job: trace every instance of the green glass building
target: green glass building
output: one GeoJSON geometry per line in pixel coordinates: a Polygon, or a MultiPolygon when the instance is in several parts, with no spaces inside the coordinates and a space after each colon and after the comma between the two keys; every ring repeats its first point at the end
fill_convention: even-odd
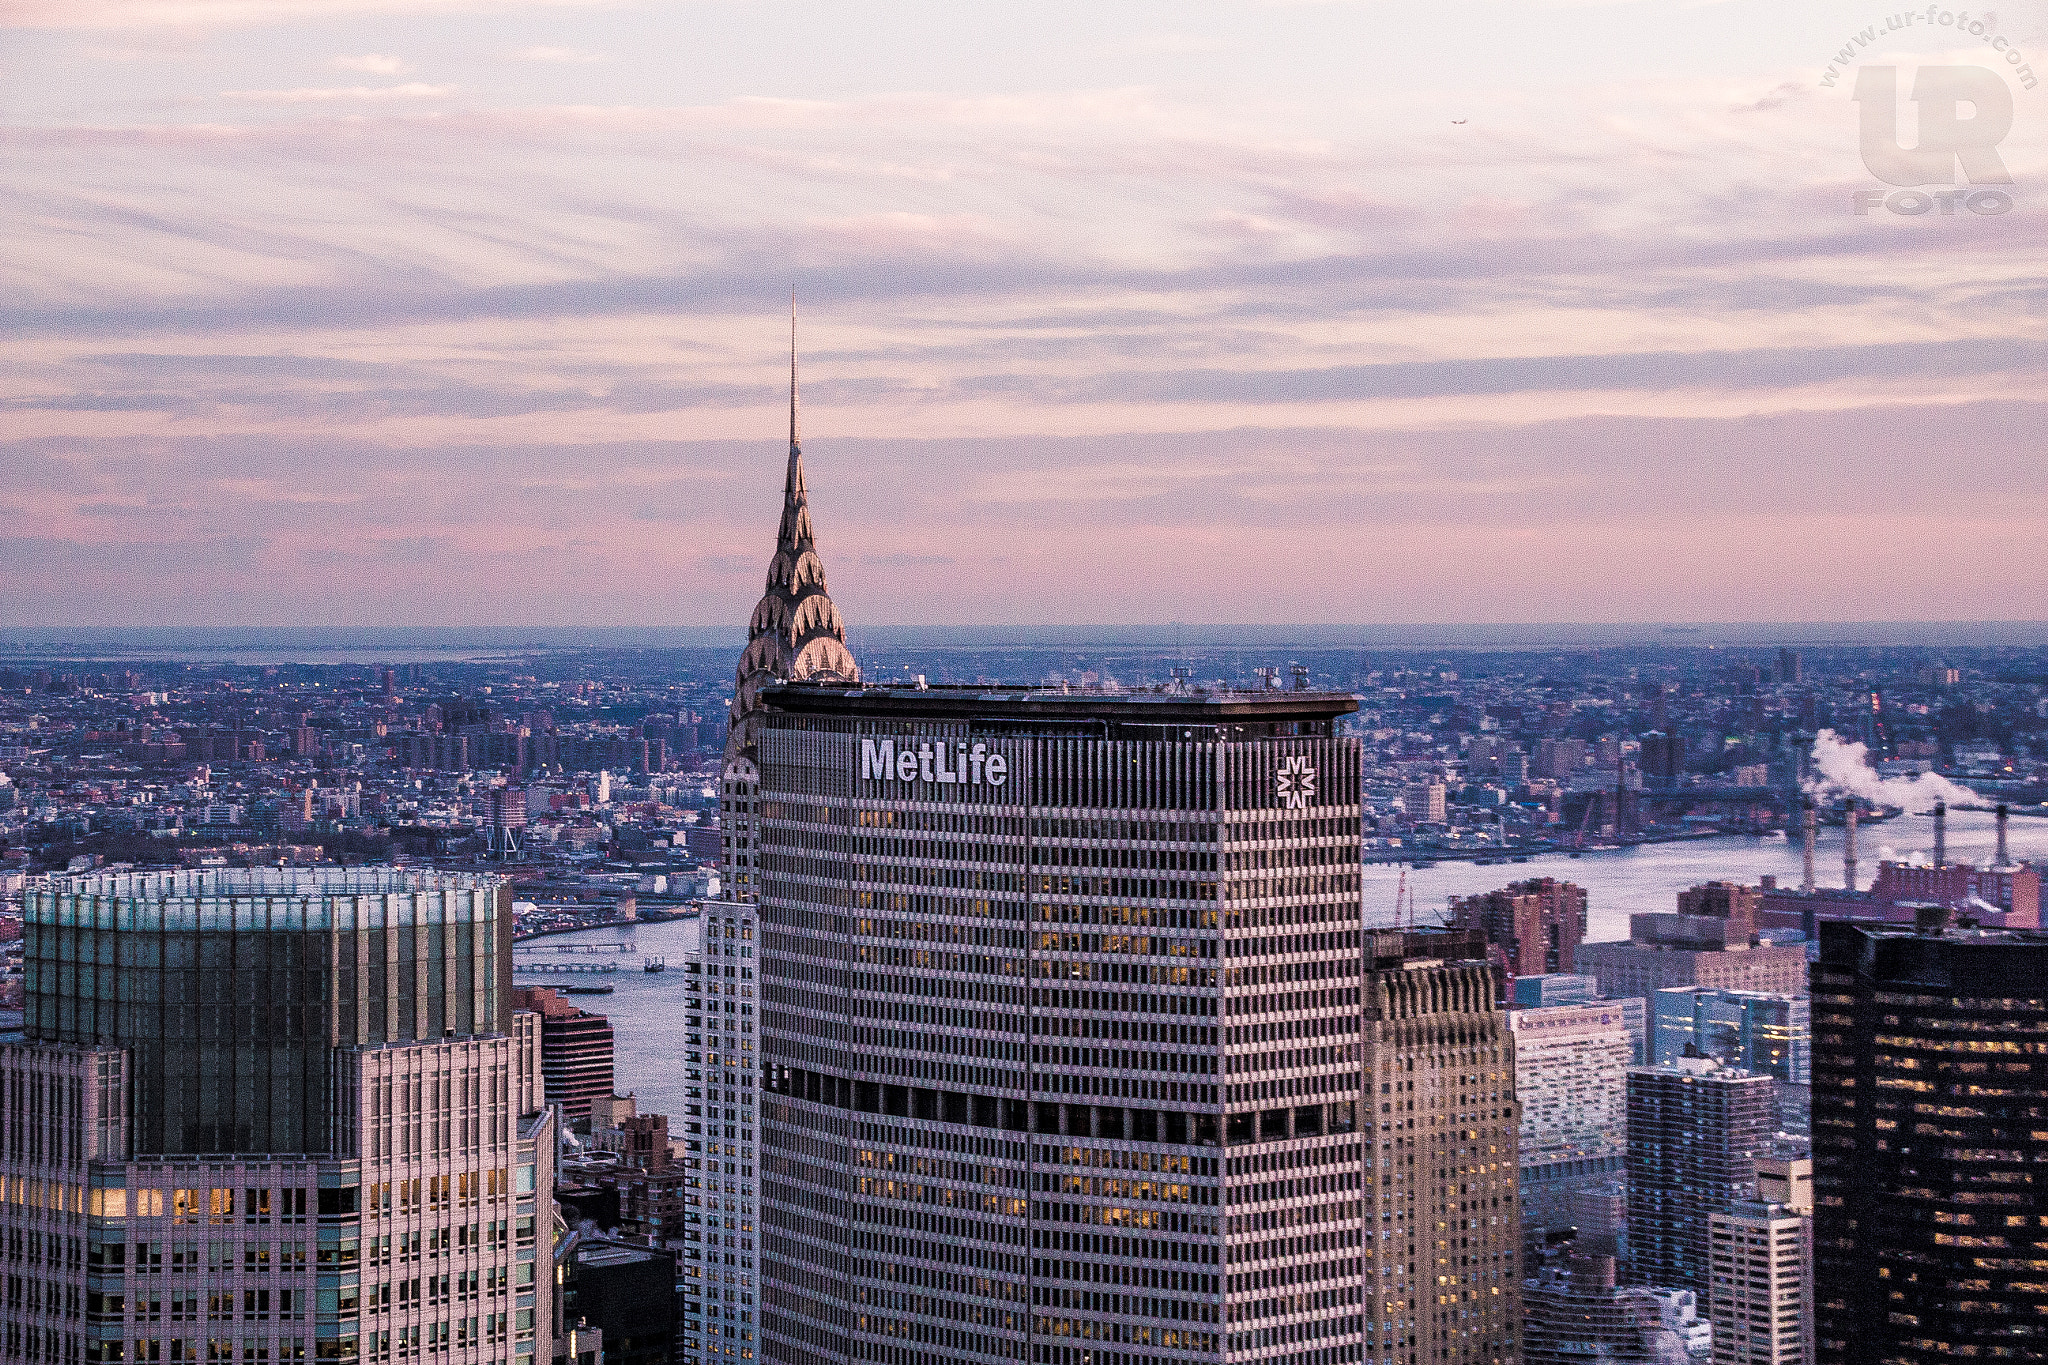
{"type": "Polygon", "coordinates": [[[510,889],[496,877],[377,868],[209,870],[53,877],[30,883],[25,895],[26,1000],[22,1033],[0,1035],[0,1362],[391,1360],[430,1353],[446,1365],[528,1365],[551,1358],[559,1325],[552,1262],[554,1115],[542,1098],[539,1018],[510,1007],[510,889]]]}
{"type": "Polygon", "coordinates": [[[122,1046],[130,1051],[136,1150],[153,1153],[312,1152],[331,1148],[332,1049],[501,1034],[509,1030],[510,888],[495,878],[370,868],[342,870],[237,869],[64,878],[29,888],[25,898],[25,1035],[34,1042],[122,1046]]]}

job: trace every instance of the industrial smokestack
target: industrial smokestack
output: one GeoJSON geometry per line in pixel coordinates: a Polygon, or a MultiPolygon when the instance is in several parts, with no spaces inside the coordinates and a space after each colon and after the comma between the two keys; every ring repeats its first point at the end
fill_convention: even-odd
{"type": "Polygon", "coordinates": [[[2008,852],[2008,808],[2006,804],[2001,803],[1996,806],[1996,866],[2003,868],[2009,865],[2008,852]]]}
{"type": "Polygon", "coordinates": [[[1817,815],[1815,804],[1810,798],[1803,802],[1803,868],[1802,893],[1810,897],[1815,891],[1815,854],[1817,815]]]}
{"type": "Polygon", "coordinates": [[[1937,870],[1944,867],[1946,862],[1946,822],[1947,810],[1945,801],[1937,800],[1933,811],[1934,825],[1934,864],[1937,870]]]}
{"type": "Polygon", "coordinates": [[[1856,844],[1857,812],[1856,798],[1850,797],[1844,801],[1845,820],[1844,865],[1845,889],[1855,892],[1857,883],[1857,848],[1856,844]]]}

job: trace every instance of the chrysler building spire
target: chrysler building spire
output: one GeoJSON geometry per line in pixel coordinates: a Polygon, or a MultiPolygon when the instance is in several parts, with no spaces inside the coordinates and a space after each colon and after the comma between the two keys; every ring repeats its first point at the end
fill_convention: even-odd
{"type": "Polygon", "coordinates": [[[753,899],[753,793],[758,784],[757,743],[760,689],[776,681],[859,682],[859,669],[846,645],[844,624],[828,593],[822,561],[817,552],[801,455],[795,301],[792,292],[789,451],[780,523],[762,597],[749,620],[749,639],[736,668],[722,781],[723,843],[731,897],[753,899]]]}

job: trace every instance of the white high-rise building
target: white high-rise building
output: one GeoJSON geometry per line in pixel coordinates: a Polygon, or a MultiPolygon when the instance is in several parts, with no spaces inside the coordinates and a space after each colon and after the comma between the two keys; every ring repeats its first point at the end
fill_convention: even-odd
{"type": "Polygon", "coordinates": [[[1742,1200],[1727,1210],[1711,1213],[1709,1235],[1710,1273],[1708,1307],[1713,1326],[1713,1365],[1812,1365],[1814,1358],[1809,1215],[1786,1205],[1742,1200]]]}
{"type": "Polygon", "coordinates": [[[757,1190],[756,1149],[759,1059],[755,907],[735,902],[704,902],[699,909],[699,939],[684,957],[686,1105],[676,1137],[684,1176],[682,1227],[668,1230],[667,1244],[676,1251],[678,1281],[683,1293],[679,1328],[681,1365],[713,1365],[758,1359],[757,1190]]]}
{"type": "Polygon", "coordinates": [[[1447,822],[1447,788],[1441,781],[1426,780],[1408,786],[1404,789],[1403,800],[1410,825],[1443,824],[1447,822]]]}
{"type": "Polygon", "coordinates": [[[1624,1169],[1627,1149],[1627,1076],[1635,1055],[1634,1029],[1641,1027],[1642,1001],[1635,999],[1516,1009],[1507,1016],[1516,1041],[1517,1098],[1520,1106],[1519,1160],[1523,1217],[1535,1222],[1568,1221],[1571,1191],[1614,1178],[1624,1169]]]}

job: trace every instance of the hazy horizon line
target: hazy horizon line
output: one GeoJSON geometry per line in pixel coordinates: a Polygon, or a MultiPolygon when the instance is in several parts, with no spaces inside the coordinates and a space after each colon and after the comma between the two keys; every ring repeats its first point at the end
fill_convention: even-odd
{"type": "MultiPolygon", "coordinates": [[[[1295,622],[1172,622],[888,623],[849,626],[848,641],[858,649],[965,646],[993,647],[1092,646],[1212,648],[1294,645],[1324,649],[1351,647],[1471,647],[1605,645],[1844,647],[1975,645],[1986,647],[2048,645],[2048,620],[1838,620],[1295,622]]],[[[714,647],[744,643],[744,626],[695,624],[579,625],[564,624],[340,625],[209,624],[0,625],[0,648],[127,647],[190,650],[210,648],[304,648],[316,650],[374,647],[574,648],[579,647],[714,647]]]]}

